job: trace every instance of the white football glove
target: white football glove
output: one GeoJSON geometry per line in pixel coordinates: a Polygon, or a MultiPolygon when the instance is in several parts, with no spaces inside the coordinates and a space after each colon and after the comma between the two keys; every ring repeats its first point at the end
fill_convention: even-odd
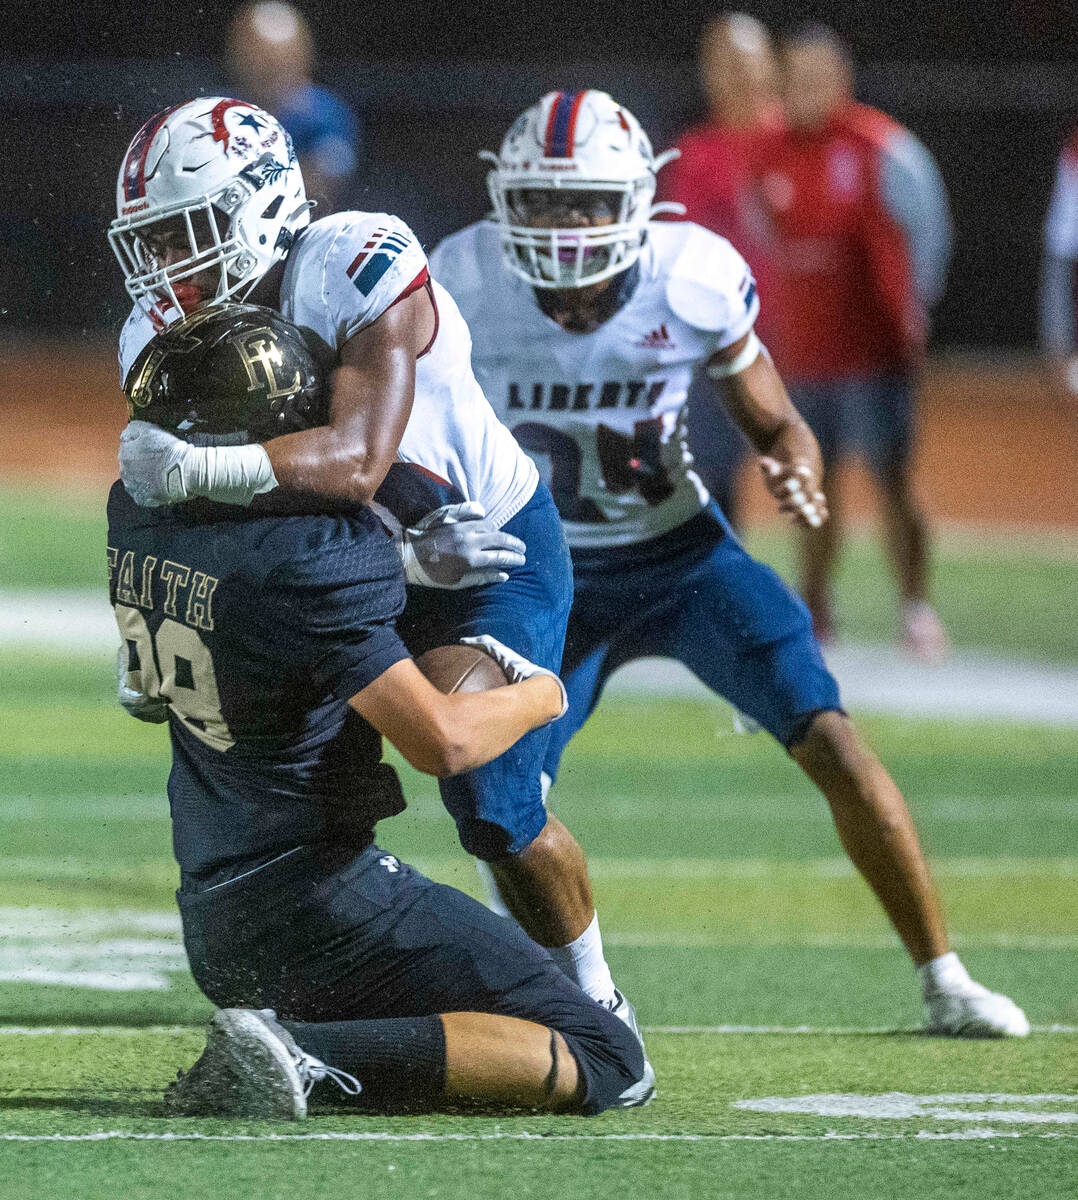
{"type": "Polygon", "coordinates": [[[118,702],[129,715],[143,721],[156,724],[166,722],[168,714],[168,702],[159,697],[153,699],[141,691],[130,686],[128,672],[128,647],[123,643],[117,651],[117,678],[118,702]]]}
{"type": "Polygon", "coordinates": [[[816,488],[810,491],[813,471],[806,463],[794,466],[782,463],[770,456],[761,456],[759,462],[765,477],[765,484],[778,501],[780,512],[792,516],[808,527],[815,529],[820,528],[828,518],[827,502],[823,492],[816,488]]]}
{"type": "Polygon", "coordinates": [[[460,639],[461,644],[479,646],[492,656],[508,677],[511,683],[517,683],[537,675],[545,675],[551,677],[558,684],[562,699],[561,710],[553,720],[557,720],[564,716],[568,708],[568,698],[564,684],[556,673],[545,668],[540,667],[489,635],[479,635],[474,637],[465,637],[460,639]]]}
{"type": "Polygon", "coordinates": [[[266,449],[258,444],[231,446],[196,446],[151,423],[133,419],[121,433],[119,454],[120,476],[126,490],[139,506],[153,507],[177,503],[196,497],[203,497],[223,503],[249,505],[254,496],[278,486],[266,449]]]}
{"type": "Polygon", "coordinates": [[[523,541],[496,528],[485,521],[485,510],[480,503],[474,501],[442,507],[426,515],[414,527],[399,530],[397,541],[407,583],[446,589],[457,589],[504,582],[508,579],[508,569],[525,565],[525,545],[523,541]]]}

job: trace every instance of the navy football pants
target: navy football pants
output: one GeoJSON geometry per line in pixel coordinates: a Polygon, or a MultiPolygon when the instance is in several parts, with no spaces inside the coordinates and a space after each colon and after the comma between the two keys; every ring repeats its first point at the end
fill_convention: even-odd
{"type": "Polygon", "coordinates": [[[187,955],[197,984],[218,1007],[271,1007],[283,1020],[307,1022],[367,1021],[461,1011],[485,1012],[530,1020],[562,1033],[578,1065],[585,1086],[584,1113],[591,1116],[606,1109],[643,1074],[643,1057],[639,1044],[623,1023],[567,979],[548,956],[512,922],[499,917],[458,890],[437,884],[372,844],[360,851],[304,846],[246,876],[200,893],[178,893],[187,955]]]}

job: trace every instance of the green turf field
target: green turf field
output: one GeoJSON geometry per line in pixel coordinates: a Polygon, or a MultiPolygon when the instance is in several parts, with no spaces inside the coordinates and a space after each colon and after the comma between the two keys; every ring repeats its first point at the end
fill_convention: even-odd
{"type": "MultiPolygon", "coordinates": [[[[188,1193],[351,1196],[363,1171],[388,1195],[463,1197],[601,1194],[724,1196],[913,1195],[1062,1196],[1078,1179],[1078,1035],[1042,1031],[1020,1044],[962,1044],[913,1036],[920,1015],[911,973],[877,909],[841,856],[822,803],[765,739],[733,736],[723,709],[691,703],[611,705],[585,730],[567,760],[558,805],[589,851],[613,967],[647,1025],[661,1093],[649,1109],[595,1119],[442,1117],[375,1119],[328,1111],[293,1129],[165,1119],[157,1106],[162,1085],[200,1049],[197,1025],[208,1011],[183,969],[171,899],[176,875],[168,855],[164,733],[122,717],[96,664],[6,652],[0,692],[0,974],[0,1194],[58,1195],[155,1197],[188,1193]],[[56,1135],[97,1141],[41,1142],[56,1135]],[[60,1026],[83,1032],[28,1033],[60,1026]]],[[[965,959],[979,976],[1019,998],[1037,1027],[1078,1026],[1078,864],[1073,779],[1075,736],[1068,730],[877,720],[868,731],[905,787],[923,827],[965,959]]],[[[473,887],[431,783],[406,770],[411,809],[382,828],[382,843],[446,879],[473,887]]]]}
{"type": "MultiPolygon", "coordinates": [[[[1066,1197],[1078,1190],[1078,736],[1073,729],[882,719],[864,721],[868,735],[905,789],[923,831],[961,952],[974,974],[1018,999],[1037,1028],[1023,1043],[960,1043],[916,1036],[920,1013],[914,977],[886,922],[840,852],[823,802],[768,740],[733,735],[728,709],[703,703],[623,700],[604,707],[566,756],[555,804],[588,850],[611,963],[645,1024],[660,1091],[650,1108],[587,1120],[533,1116],[365,1118],[325,1109],[299,1127],[164,1119],[158,1103],[164,1083],[197,1055],[207,1006],[187,976],[179,942],[164,786],[168,761],[164,730],[131,722],[114,705],[107,663],[74,655],[31,654],[3,644],[0,663],[0,1197],[152,1198],[195,1195],[343,1198],[370,1190],[387,1197],[797,1197],[1066,1197]]],[[[1078,659],[1073,558],[1048,546],[949,538],[941,568],[942,606],[963,644],[1066,661],[1078,659]]],[[[0,497],[0,587],[85,587],[102,578],[99,518],[10,493],[0,497]]],[[[476,889],[432,783],[403,768],[411,807],[379,830],[381,843],[447,881],[476,889]]],[[[854,546],[843,594],[850,627],[866,639],[889,634],[889,602],[868,544],[854,546]]]]}
{"type": "MultiPolygon", "coordinates": [[[[941,530],[936,549],[935,591],[938,608],[956,645],[1055,661],[1078,661],[1078,622],[1074,617],[1078,577],[1078,534],[1028,532],[1009,536],[941,530]]],[[[95,588],[104,587],[104,494],[83,491],[67,494],[0,486],[0,588],[95,588]]],[[[896,611],[893,589],[879,543],[865,532],[852,535],[837,580],[839,634],[852,641],[887,642],[895,637],[896,611]]],[[[789,538],[780,529],[748,534],[748,547],[792,579],[793,559],[789,538]]]]}

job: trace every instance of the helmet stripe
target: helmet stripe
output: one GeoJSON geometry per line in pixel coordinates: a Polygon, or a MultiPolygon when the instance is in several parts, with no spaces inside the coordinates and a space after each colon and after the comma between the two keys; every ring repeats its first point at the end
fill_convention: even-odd
{"type": "Polygon", "coordinates": [[[124,165],[123,174],[124,198],[128,200],[140,199],[145,193],[145,170],[147,154],[154,137],[170,115],[183,105],[177,104],[170,107],[150,118],[138,131],[130,144],[124,165]]]}
{"type": "Polygon", "coordinates": [[[569,157],[572,153],[572,137],[575,125],[576,115],[584,92],[569,95],[560,91],[551,111],[547,129],[545,153],[547,157],[569,157]]]}
{"type": "Polygon", "coordinates": [[[581,91],[573,99],[568,126],[566,156],[572,157],[575,147],[574,148],[575,131],[578,114],[583,100],[587,91],[581,91]]]}
{"type": "Polygon", "coordinates": [[[545,135],[544,156],[549,158],[552,154],[552,140],[556,121],[559,108],[564,98],[564,93],[559,90],[550,110],[545,135]]]}

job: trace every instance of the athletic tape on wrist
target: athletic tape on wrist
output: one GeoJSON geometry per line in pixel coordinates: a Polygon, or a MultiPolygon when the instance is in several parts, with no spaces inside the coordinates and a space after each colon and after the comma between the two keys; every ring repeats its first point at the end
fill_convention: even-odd
{"type": "Polygon", "coordinates": [[[724,379],[739,373],[748,368],[756,359],[764,349],[754,330],[750,331],[745,345],[731,362],[718,363],[714,362],[708,364],[706,371],[709,378],[714,379],[724,379]]]}
{"type": "Polygon", "coordinates": [[[188,459],[192,467],[190,479],[185,480],[187,494],[206,497],[217,502],[249,505],[255,496],[271,490],[278,485],[268,454],[261,444],[252,445],[193,447],[188,459]]]}

